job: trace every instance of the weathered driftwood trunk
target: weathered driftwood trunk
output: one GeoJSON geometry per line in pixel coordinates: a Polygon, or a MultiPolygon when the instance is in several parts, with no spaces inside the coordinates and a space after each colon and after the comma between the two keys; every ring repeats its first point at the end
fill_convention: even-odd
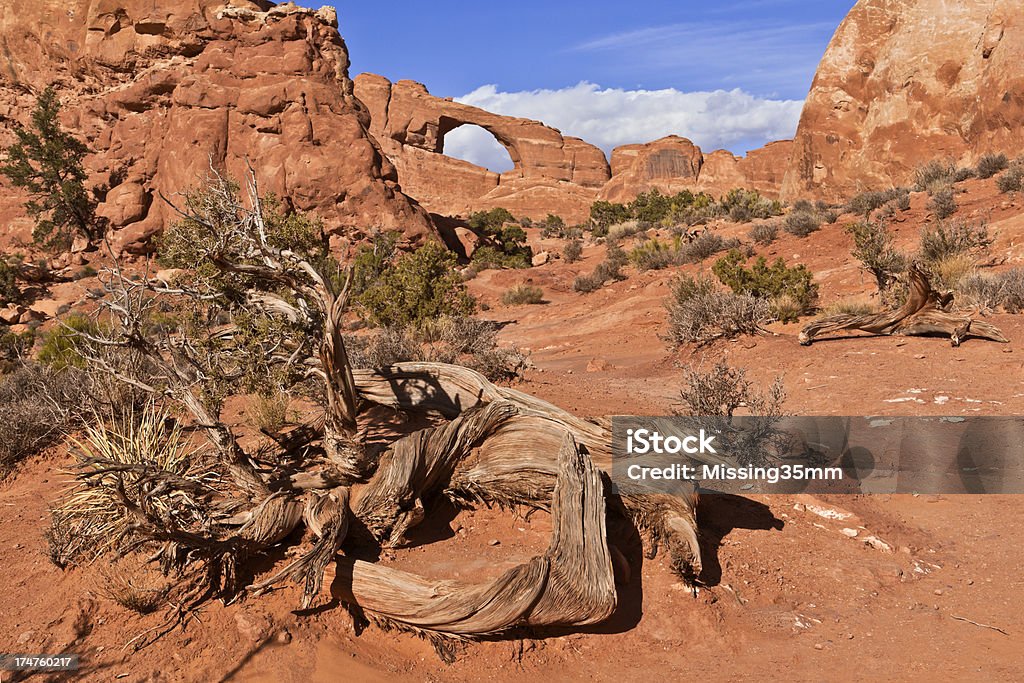
{"type": "Polygon", "coordinates": [[[949,309],[953,299],[952,293],[940,293],[933,290],[926,276],[917,266],[912,265],[909,272],[910,292],[907,300],[899,310],[867,315],[837,315],[815,321],[804,327],[799,336],[801,345],[810,345],[818,335],[845,330],[857,330],[875,334],[920,336],[936,334],[949,335],[952,345],[957,346],[968,337],[973,336],[1004,343],[1008,342],[999,329],[989,323],[953,313],[949,309]]]}

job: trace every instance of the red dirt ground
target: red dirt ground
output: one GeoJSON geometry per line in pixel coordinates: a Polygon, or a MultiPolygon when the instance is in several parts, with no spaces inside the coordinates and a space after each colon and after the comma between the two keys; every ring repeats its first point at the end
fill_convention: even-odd
{"type": "MultiPolygon", "coordinates": [[[[794,495],[708,496],[701,500],[700,521],[706,553],[705,587],[695,593],[678,582],[662,558],[643,561],[637,547],[624,547],[633,578],[620,591],[620,609],[609,623],[582,632],[534,634],[527,640],[498,640],[458,646],[455,664],[444,665],[429,643],[413,635],[369,627],[356,636],[346,610],[334,605],[303,615],[293,613],[301,590],[294,586],[228,606],[208,603],[194,621],[136,653],[126,643],[162,622],[161,613],[140,617],[103,598],[104,579],[96,566],[60,571],[49,562],[43,537],[49,506],[64,486],[67,455],[56,451],[30,461],[0,489],[0,561],[8,588],[0,594],[0,652],[79,652],[86,665],[78,680],[179,681],[490,680],[632,680],[647,676],[709,680],[1020,680],[1024,674],[1022,561],[1024,496],[850,495],[816,499],[794,495]],[[886,542],[892,552],[876,549],[861,540],[872,535],[886,542]],[[813,512],[822,507],[850,516],[838,521],[813,512]],[[840,532],[856,528],[855,539],[840,532]]],[[[590,271],[603,256],[603,247],[588,247],[580,264],[558,262],[526,271],[484,272],[469,284],[490,308],[485,315],[506,323],[501,338],[531,350],[532,365],[521,388],[583,415],[666,414],[678,393],[680,365],[726,357],[762,384],[782,374],[788,391],[787,409],[798,414],[1024,414],[1024,317],[992,315],[1012,343],[1005,345],[971,339],[958,349],[939,339],[872,337],[797,345],[797,325],[774,325],[769,334],[673,353],[660,338],[670,271],[642,273],[586,296],[570,291],[574,274],[590,271]],[[500,293],[524,281],[543,287],[548,304],[503,307],[500,293]]],[[[550,523],[544,512],[525,518],[483,509],[435,517],[407,547],[380,559],[434,577],[482,579],[545,549],[550,523]]],[[[848,296],[867,298],[874,285],[849,257],[848,217],[803,240],[785,235],[764,253],[808,264],[820,283],[824,305],[848,296]]],[[[991,181],[968,181],[959,216],[985,217],[998,236],[992,252],[1003,268],[1024,261],[1024,208],[994,191],[991,181]]],[[[927,219],[920,193],[895,227],[901,245],[913,244],[927,219]]],[[[722,234],[745,235],[749,226],[725,226],[722,234]]],[[[536,242],[560,251],[558,240],[536,242]]]]}

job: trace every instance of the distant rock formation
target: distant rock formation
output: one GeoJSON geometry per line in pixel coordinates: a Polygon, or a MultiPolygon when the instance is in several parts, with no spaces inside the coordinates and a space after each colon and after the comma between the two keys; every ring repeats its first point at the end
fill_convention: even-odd
{"type": "MultiPolygon", "coordinates": [[[[26,122],[39,90],[54,83],[63,99],[65,125],[84,136],[94,154],[88,161],[97,181],[112,185],[99,211],[112,222],[115,243],[129,251],[147,250],[149,240],[171,215],[156,193],[171,196],[196,184],[213,164],[240,178],[248,156],[257,170],[264,190],[287,198],[297,209],[317,212],[333,232],[379,227],[400,229],[413,241],[434,231],[426,212],[397,190],[396,172],[367,132],[369,117],[353,95],[348,53],[331,7],[318,10],[242,0],[5,0],[0,9],[0,142],[9,143],[11,123],[26,122]]],[[[5,191],[4,213],[12,212],[15,199],[5,191]]]]}
{"type": "Polygon", "coordinates": [[[594,194],[610,177],[608,162],[600,149],[577,138],[564,136],[557,130],[536,121],[499,115],[430,94],[424,85],[411,81],[400,81],[393,84],[384,77],[372,74],[360,74],[355,79],[355,95],[369,108],[371,120],[370,131],[396,166],[402,189],[432,212],[445,215],[464,215],[470,211],[501,206],[518,215],[557,213],[578,213],[582,205],[588,208],[594,194]],[[476,125],[490,132],[509,152],[515,168],[501,174],[443,154],[445,135],[461,125],[476,125]]]}
{"type": "Polygon", "coordinates": [[[669,136],[649,143],[619,146],[612,151],[612,178],[599,193],[599,198],[624,203],[639,194],[656,188],[663,193],[674,193],[684,190],[703,191],[717,196],[737,187],[755,189],[769,197],[777,198],[791,149],[789,141],[777,141],[748,153],[746,157],[737,157],[725,150],[716,150],[705,156],[699,147],[686,138],[669,136]]]}
{"type": "Polygon", "coordinates": [[[936,157],[948,157],[968,165],[987,152],[1006,152],[1013,156],[1024,150],[1024,4],[1017,0],[860,0],[839,27],[821,62],[802,113],[790,165],[783,183],[783,198],[814,196],[836,200],[866,189],[908,183],[915,167],[936,157]]]}

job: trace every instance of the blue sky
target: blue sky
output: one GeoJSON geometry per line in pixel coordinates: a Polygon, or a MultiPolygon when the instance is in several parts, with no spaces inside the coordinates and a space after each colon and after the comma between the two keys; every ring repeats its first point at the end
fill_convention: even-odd
{"type": "MultiPolygon", "coordinates": [[[[728,0],[716,3],[689,0],[571,1],[462,2],[439,0],[429,3],[303,2],[299,4],[333,4],[338,10],[340,30],[350,49],[353,75],[367,70],[394,80],[406,78],[423,82],[434,95],[451,97],[503,113],[539,119],[608,149],[617,144],[646,141],[670,133],[685,135],[707,149],[722,147],[741,154],[774,138],[791,136],[816,67],[837,26],[855,0],[728,0]]],[[[445,141],[448,153],[468,151],[453,139],[459,128],[445,141]]],[[[486,141],[479,137],[468,145],[470,155],[486,141]]]]}

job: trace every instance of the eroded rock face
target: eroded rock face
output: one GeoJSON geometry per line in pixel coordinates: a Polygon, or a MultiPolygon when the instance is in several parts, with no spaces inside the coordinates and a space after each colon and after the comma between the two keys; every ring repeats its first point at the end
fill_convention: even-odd
{"type": "Polygon", "coordinates": [[[944,156],[968,165],[989,151],[1018,155],[1024,147],[1024,7],[1018,0],[860,0],[840,25],[819,67],[799,123],[792,162],[784,180],[783,197],[817,196],[837,200],[865,189],[908,183],[916,165],[944,156]]]}
{"type": "Polygon", "coordinates": [[[500,115],[431,95],[423,85],[412,81],[391,82],[375,74],[361,74],[355,78],[355,94],[369,109],[371,122],[370,130],[397,169],[402,189],[432,212],[447,215],[464,215],[475,210],[503,206],[517,215],[541,218],[549,212],[568,216],[585,214],[597,192],[610,178],[608,162],[600,149],[579,139],[565,136],[555,129],[536,121],[500,115]],[[461,125],[477,125],[490,132],[508,151],[516,168],[502,174],[444,155],[444,136],[461,125]]]}
{"type": "Polygon", "coordinates": [[[427,213],[398,190],[395,171],[366,130],[370,122],[365,110],[354,96],[347,49],[338,31],[334,9],[311,10],[288,4],[278,6],[240,0],[7,0],[0,9],[0,128],[6,144],[11,121],[26,120],[39,90],[53,83],[62,95],[65,125],[84,136],[94,153],[88,161],[98,181],[112,186],[99,210],[115,227],[114,242],[128,251],[141,251],[172,215],[156,193],[170,197],[198,183],[213,165],[241,179],[248,157],[257,171],[262,190],[289,198],[299,210],[316,212],[335,233],[378,227],[401,230],[413,241],[433,232],[427,213]]]}
{"type": "Polygon", "coordinates": [[[672,194],[685,190],[704,191],[716,196],[738,187],[753,189],[773,198],[778,196],[790,151],[791,141],[772,142],[762,148],[749,152],[746,157],[737,157],[725,150],[716,150],[706,155],[688,139],[677,136],[669,136],[649,143],[621,146],[612,151],[612,178],[599,193],[600,198],[617,202],[627,202],[640,193],[656,189],[663,193],[672,194]]]}

